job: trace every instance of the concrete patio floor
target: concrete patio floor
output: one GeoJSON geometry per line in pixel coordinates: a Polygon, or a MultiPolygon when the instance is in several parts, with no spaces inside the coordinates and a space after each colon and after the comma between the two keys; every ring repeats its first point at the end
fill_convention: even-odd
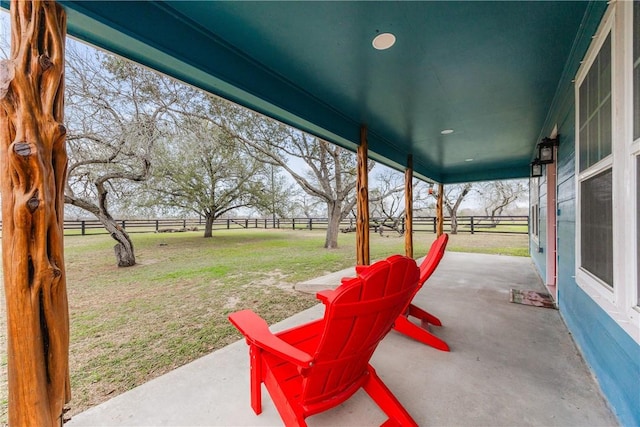
{"type": "MultiPolygon", "coordinates": [[[[444,326],[431,328],[432,332],[446,341],[451,346],[452,352],[443,352],[419,343],[393,331],[383,340],[373,357],[372,364],[380,376],[421,426],[617,426],[617,421],[604,400],[595,381],[580,355],[558,312],[554,310],[509,303],[510,288],[545,291],[529,258],[448,252],[438,269],[413,302],[440,318],[444,326]]],[[[239,341],[75,416],[66,426],[276,426],[283,425],[267,393],[263,392],[263,413],[257,417],[249,406],[249,371],[248,350],[244,341],[239,341]]],[[[352,399],[332,410],[307,419],[309,426],[362,426],[379,425],[387,419],[361,390],[352,399]]],[[[323,307],[318,305],[273,326],[271,330],[280,330],[323,316],[323,307]]],[[[341,276],[352,274],[353,268],[303,284],[296,288],[312,291],[337,285],[341,276]]]]}

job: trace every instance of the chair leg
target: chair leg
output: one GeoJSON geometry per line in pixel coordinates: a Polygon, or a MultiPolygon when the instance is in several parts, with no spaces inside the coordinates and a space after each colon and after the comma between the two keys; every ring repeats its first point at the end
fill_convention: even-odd
{"type": "Polygon", "coordinates": [[[261,400],[262,366],[261,349],[254,345],[250,345],[250,381],[251,407],[258,416],[262,411],[261,400]]]}
{"type": "Polygon", "coordinates": [[[406,335],[418,341],[435,348],[444,351],[450,351],[450,349],[446,342],[427,331],[426,329],[422,328],[411,322],[404,316],[398,316],[394,324],[393,328],[397,331],[406,335]]]}
{"type": "Polygon", "coordinates": [[[376,403],[380,408],[390,419],[381,425],[387,427],[394,426],[400,426],[404,427],[408,426],[417,427],[418,425],[408,412],[378,376],[374,369],[369,364],[368,368],[369,372],[369,377],[363,386],[364,390],[376,403]]]}
{"type": "Polygon", "coordinates": [[[410,303],[409,307],[408,314],[412,316],[427,322],[428,323],[437,326],[442,326],[441,322],[438,318],[418,307],[410,303]]]}
{"type": "Polygon", "coordinates": [[[277,381],[272,373],[267,366],[266,368],[264,382],[273,403],[275,407],[282,419],[285,427],[307,427],[305,419],[305,415],[300,407],[294,401],[290,401],[283,388],[283,384],[277,381]]]}

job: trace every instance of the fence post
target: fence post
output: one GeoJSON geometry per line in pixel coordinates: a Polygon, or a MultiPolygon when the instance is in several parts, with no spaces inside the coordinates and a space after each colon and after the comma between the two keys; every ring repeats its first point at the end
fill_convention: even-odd
{"type": "Polygon", "coordinates": [[[471,234],[474,234],[474,218],[472,215],[470,218],[471,223],[470,224],[471,234]]]}
{"type": "Polygon", "coordinates": [[[309,230],[312,230],[313,228],[313,222],[312,218],[309,218],[309,230]]]}
{"type": "Polygon", "coordinates": [[[401,221],[401,229],[403,235],[405,232],[405,218],[403,217],[401,221]]]}
{"type": "Polygon", "coordinates": [[[183,219],[183,228],[187,229],[186,228],[186,219],[183,219]]]}
{"type": "Polygon", "coordinates": [[[126,227],[126,225],[125,220],[122,220],[122,228],[125,229],[126,227]]]}
{"type": "Polygon", "coordinates": [[[295,218],[292,218],[292,229],[295,230],[295,218]]]}
{"type": "Polygon", "coordinates": [[[156,220],[155,223],[155,231],[158,232],[159,230],[159,220],[156,220]]]}
{"type": "Polygon", "coordinates": [[[227,229],[230,229],[230,219],[227,219],[227,229]]]}
{"type": "Polygon", "coordinates": [[[433,219],[433,233],[436,234],[437,232],[437,219],[435,216],[433,219]]]}
{"type": "Polygon", "coordinates": [[[85,235],[85,221],[83,221],[85,220],[81,221],[81,235],[85,235]]]}
{"type": "Polygon", "coordinates": [[[248,229],[248,219],[245,219],[245,229],[248,229]]]}

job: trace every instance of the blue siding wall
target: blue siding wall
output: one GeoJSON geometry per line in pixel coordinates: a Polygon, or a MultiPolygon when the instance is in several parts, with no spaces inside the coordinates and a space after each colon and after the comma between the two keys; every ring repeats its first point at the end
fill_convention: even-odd
{"type": "Polygon", "coordinates": [[[575,247],[576,225],[575,170],[575,139],[574,110],[572,105],[569,115],[561,126],[564,137],[561,142],[558,159],[558,249],[559,257],[558,280],[560,312],[587,362],[597,378],[602,390],[621,423],[626,426],[640,426],[640,346],[611,319],[575,282],[575,247]]]}
{"type": "MultiPolygon", "coordinates": [[[[576,199],[575,176],[575,110],[573,88],[569,87],[562,97],[552,118],[553,122],[558,124],[560,137],[558,164],[557,198],[558,202],[557,224],[558,244],[558,296],[560,312],[590,368],[596,377],[603,393],[623,426],[640,426],[640,346],[626,333],[576,284],[575,277],[576,199]]],[[[544,257],[534,257],[536,264],[545,262],[544,257]]]]}

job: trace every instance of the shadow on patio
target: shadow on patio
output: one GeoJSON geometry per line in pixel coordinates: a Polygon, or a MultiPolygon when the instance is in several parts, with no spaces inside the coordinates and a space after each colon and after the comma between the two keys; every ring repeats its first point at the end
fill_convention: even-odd
{"type": "MultiPolygon", "coordinates": [[[[372,364],[381,377],[419,424],[426,426],[591,426],[618,425],[556,310],[509,303],[509,289],[544,290],[529,258],[447,252],[437,271],[421,290],[414,302],[440,318],[445,326],[430,329],[449,344],[453,351],[446,353],[423,345],[393,331],[385,338],[374,355],[372,364]]],[[[256,417],[249,405],[249,373],[248,348],[242,340],[158,378],[74,417],[67,426],[125,425],[130,426],[205,426],[269,426],[282,424],[267,393],[263,393],[263,413],[256,417]]],[[[379,425],[386,419],[364,392],[360,390],[351,400],[333,410],[306,419],[310,426],[344,426],[379,425]]],[[[279,330],[322,316],[322,306],[318,305],[275,325],[272,329],[279,330]]],[[[347,272],[308,283],[304,288],[310,290],[325,288],[347,272]]]]}

